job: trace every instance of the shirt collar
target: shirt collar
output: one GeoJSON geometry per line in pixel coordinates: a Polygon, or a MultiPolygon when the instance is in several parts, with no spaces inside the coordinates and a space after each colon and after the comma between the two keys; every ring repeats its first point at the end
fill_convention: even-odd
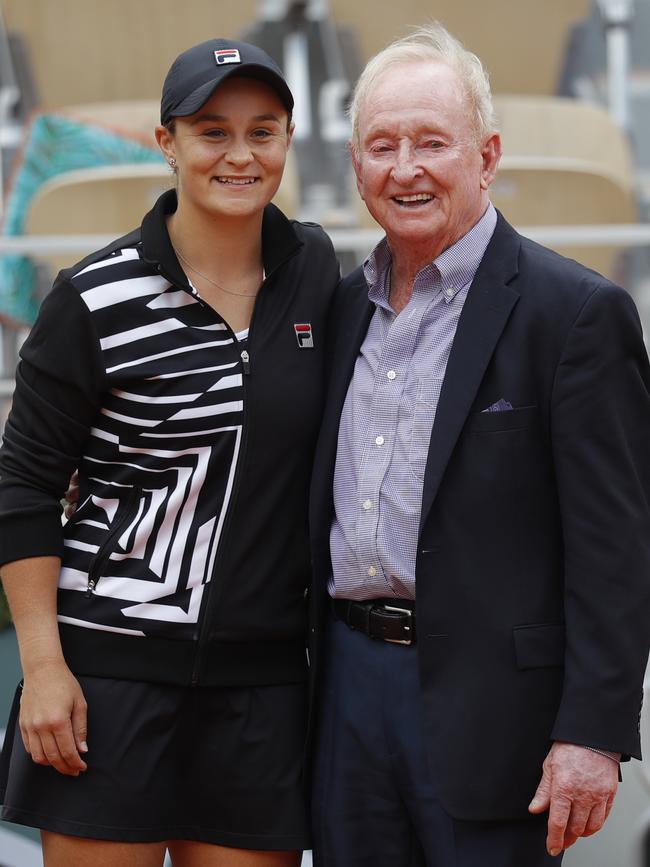
{"type": "MultiPolygon", "coordinates": [[[[469,232],[438,256],[433,262],[426,265],[418,274],[416,282],[424,278],[429,285],[433,284],[442,291],[446,302],[451,302],[459,291],[473,280],[496,226],[497,216],[495,208],[489,203],[485,213],[469,232]]],[[[364,275],[369,288],[368,296],[370,301],[388,308],[388,296],[389,292],[388,273],[393,259],[388,241],[385,236],[375,247],[363,264],[364,275]]]]}
{"type": "MultiPolygon", "coordinates": [[[[172,283],[183,286],[188,282],[175,254],[167,230],[167,217],[177,209],[177,193],[172,189],[163,193],[158,199],[149,213],[145,215],[142,224],[143,259],[155,266],[160,265],[160,270],[172,283]]],[[[268,277],[303,245],[292,223],[272,202],[264,210],[262,226],[262,255],[264,272],[268,277]]]]}

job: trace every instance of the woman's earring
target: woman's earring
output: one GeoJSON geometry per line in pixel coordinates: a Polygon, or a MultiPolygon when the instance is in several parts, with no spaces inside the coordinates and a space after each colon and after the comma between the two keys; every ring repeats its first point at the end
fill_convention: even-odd
{"type": "Polygon", "coordinates": [[[169,167],[175,168],[176,164],[176,162],[175,158],[169,158],[168,163],[171,166],[169,167]]]}

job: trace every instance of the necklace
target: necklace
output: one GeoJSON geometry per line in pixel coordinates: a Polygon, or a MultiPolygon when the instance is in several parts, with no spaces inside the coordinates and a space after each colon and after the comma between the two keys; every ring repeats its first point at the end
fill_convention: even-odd
{"type": "Polygon", "coordinates": [[[258,290],[252,293],[242,293],[227,289],[213,279],[201,272],[186,259],[176,247],[173,247],[174,251],[180,260],[191,269],[194,273],[207,281],[227,294],[239,297],[253,298],[256,297],[258,290]]]}

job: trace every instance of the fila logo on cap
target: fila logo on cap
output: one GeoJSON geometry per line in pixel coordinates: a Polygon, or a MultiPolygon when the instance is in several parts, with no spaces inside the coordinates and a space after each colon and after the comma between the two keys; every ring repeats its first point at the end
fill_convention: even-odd
{"type": "Polygon", "coordinates": [[[214,50],[214,55],[217,65],[223,65],[233,63],[240,63],[241,61],[239,50],[234,48],[230,49],[214,50]]]}
{"type": "Polygon", "coordinates": [[[312,328],[311,323],[307,323],[303,324],[294,324],[294,328],[299,348],[313,348],[314,346],[312,328]]]}

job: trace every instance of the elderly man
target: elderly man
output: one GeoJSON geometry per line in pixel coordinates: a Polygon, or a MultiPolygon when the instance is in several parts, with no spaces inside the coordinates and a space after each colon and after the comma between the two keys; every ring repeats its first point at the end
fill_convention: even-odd
{"type": "Polygon", "coordinates": [[[639,757],[639,718],[650,628],[650,372],[636,309],[627,293],[597,274],[518,235],[488,201],[501,151],[482,64],[442,28],[434,25],[394,44],[370,61],[357,86],[352,108],[352,157],[360,195],[386,234],[364,265],[344,281],[344,319],[335,349],[330,395],[315,464],[312,504],[314,567],[312,647],[318,726],[313,807],[316,863],[325,867],[536,867],[561,861],[561,851],[602,827],[616,793],[620,758],[639,757]]]}

